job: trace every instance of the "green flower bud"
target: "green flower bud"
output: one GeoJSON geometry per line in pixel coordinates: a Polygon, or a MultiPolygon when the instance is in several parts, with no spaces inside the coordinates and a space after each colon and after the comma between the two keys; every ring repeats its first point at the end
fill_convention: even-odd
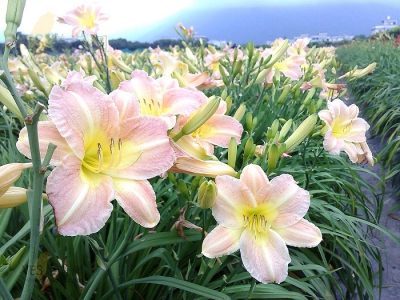
{"type": "Polygon", "coordinates": [[[18,267],[19,264],[24,253],[26,246],[23,246],[16,254],[12,256],[9,263],[9,267],[11,271],[18,267]]]}
{"type": "Polygon", "coordinates": [[[4,87],[0,84],[0,103],[1,103],[7,107],[12,113],[20,119],[23,120],[22,114],[21,113],[14,99],[9,91],[4,87]]]}
{"type": "Polygon", "coordinates": [[[236,139],[232,137],[230,140],[230,142],[228,148],[228,165],[232,167],[233,168],[235,168],[237,153],[237,144],[236,139]]]}
{"type": "Polygon", "coordinates": [[[289,45],[288,46],[289,40],[287,39],[285,40],[279,44],[279,46],[273,51],[271,59],[267,64],[265,67],[266,68],[272,67],[275,63],[281,59],[281,58],[285,53],[289,45]]]}
{"type": "Polygon", "coordinates": [[[190,197],[188,189],[186,184],[183,180],[179,180],[178,183],[178,189],[179,191],[186,200],[190,200],[190,197]]]}
{"type": "Polygon", "coordinates": [[[278,141],[280,142],[284,141],[283,140],[286,136],[292,125],[293,121],[294,120],[290,119],[282,126],[280,133],[279,133],[280,135],[278,141]]]}
{"type": "Polygon", "coordinates": [[[113,91],[119,87],[120,82],[124,81],[125,79],[124,74],[117,70],[111,70],[110,74],[110,78],[113,91]]]}
{"type": "Polygon", "coordinates": [[[268,168],[267,173],[270,174],[276,167],[277,163],[279,159],[279,150],[277,144],[276,145],[275,143],[271,145],[268,150],[268,168]]]}
{"type": "Polygon", "coordinates": [[[41,80],[37,73],[33,70],[32,69],[28,69],[28,74],[32,81],[36,87],[37,88],[47,96],[48,94],[44,86],[43,85],[41,80]]]}
{"type": "Polygon", "coordinates": [[[6,15],[6,25],[7,23],[6,29],[4,33],[5,39],[5,43],[10,45],[14,45],[14,43],[16,40],[16,36],[17,30],[21,23],[24,8],[26,0],[9,0],[8,3],[6,15]]]}
{"type": "Polygon", "coordinates": [[[246,106],[243,102],[239,107],[235,113],[233,117],[235,119],[239,122],[240,122],[245,114],[246,110],[246,106]]]}
{"type": "Polygon", "coordinates": [[[115,57],[111,57],[111,58],[113,65],[117,66],[118,68],[127,73],[130,74],[133,72],[132,68],[131,68],[122,61],[118,59],[115,57]]]}
{"type": "Polygon", "coordinates": [[[285,142],[286,148],[286,153],[289,153],[294,150],[296,146],[297,146],[313,131],[318,118],[317,114],[313,114],[306,118],[292,134],[285,142]]]}
{"type": "Polygon", "coordinates": [[[244,150],[244,157],[249,157],[249,156],[254,154],[253,145],[255,148],[254,142],[253,144],[253,139],[251,138],[249,138],[246,142],[244,150]]]}
{"type": "Polygon", "coordinates": [[[210,180],[208,181],[204,181],[200,186],[198,192],[197,201],[199,205],[202,209],[206,209],[210,208],[215,204],[218,191],[217,187],[214,181],[210,180]]]}
{"type": "Polygon", "coordinates": [[[201,126],[209,119],[212,117],[218,108],[221,100],[219,97],[212,96],[207,104],[201,108],[201,110],[190,120],[185,124],[181,130],[177,135],[172,138],[175,142],[179,140],[182,136],[190,134],[196,130],[201,126]]]}
{"type": "Polygon", "coordinates": [[[229,94],[229,96],[227,96],[225,100],[226,104],[226,110],[225,114],[228,115],[229,115],[230,110],[232,105],[232,98],[229,94]]]}
{"type": "Polygon", "coordinates": [[[286,99],[286,97],[291,89],[291,86],[290,85],[286,85],[283,89],[283,90],[281,94],[277,100],[276,102],[279,104],[284,104],[286,99]]]}

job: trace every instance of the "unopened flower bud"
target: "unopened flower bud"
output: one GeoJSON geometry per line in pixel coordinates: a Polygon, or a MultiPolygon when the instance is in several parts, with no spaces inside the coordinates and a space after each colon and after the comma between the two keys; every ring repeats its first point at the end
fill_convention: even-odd
{"type": "Polygon", "coordinates": [[[268,168],[267,173],[270,174],[276,167],[279,157],[279,152],[277,144],[275,144],[275,143],[271,145],[268,150],[268,168]]]}
{"type": "Polygon", "coordinates": [[[237,152],[237,143],[235,138],[233,136],[230,140],[230,142],[228,148],[228,165],[232,167],[233,168],[235,168],[237,152]]]}
{"type": "Polygon", "coordinates": [[[4,87],[0,84],[0,103],[1,103],[7,107],[10,111],[20,119],[23,120],[22,114],[21,113],[14,99],[9,91],[4,87]]]}
{"type": "Polygon", "coordinates": [[[240,122],[245,114],[246,110],[246,105],[242,103],[239,107],[235,113],[233,117],[235,119],[239,122],[240,122]]]}
{"type": "Polygon", "coordinates": [[[318,118],[317,114],[313,114],[306,118],[292,134],[285,142],[286,148],[285,153],[289,153],[294,150],[296,146],[297,146],[313,131],[318,118]]]}
{"type": "Polygon", "coordinates": [[[190,200],[190,198],[186,183],[182,180],[179,180],[178,183],[178,189],[181,194],[186,200],[190,200]]]}
{"type": "Polygon", "coordinates": [[[8,3],[6,15],[6,25],[7,23],[6,29],[4,32],[6,46],[8,44],[13,44],[16,40],[16,36],[17,30],[21,23],[24,8],[26,0],[9,0],[8,3]]]}
{"type": "Polygon", "coordinates": [[[253,139],[251,138],[249,138],[246,142],[244,150],[244,157],[248,157],[254,153],[253,146],[254,148],[256,147],[253,142],[253,139]]]}
{"type": "Polygon", "coordinates": [[[218,108],[220,103],[220,99],[221,98],[212,96],[207,104],[190,120],[184,125],[182,129],[173,139],[175,141],[179,140],[180,137],[190,134],[196,130],[201,126],[209,119],[212,117],[218,108]]]}
{"type": "Polygon", "coordinates": [[[228,115],[229,115],[230,110],[232,105],[232,98],[229,94],[229,96],[227,96],[225,100],[226,104],[226,110],[225,114],[228,115]]]}
{"type": "Polygon", "coordinates": [[[114,90],[118,88],[120,83],[121,82],[125,80],[123,73],[117,70],[111,70],[110,74],[110,78],[113,91],[114,90]]]}
{"type": "Polygon", "coordinates": [[[280,135],[278,141],[280,142],[284,141],[283,140],[286,136],[292,125],[293,121],[294,120],[290,119],[282,126],[280,133],[280,135]]]}
{"type": "Polygon", "coordinates": [[[376,62],[372,63],[365,68],[363,69],[358,69],[348,72],[345,74],[339,77],[339,79],[346,77],[353,79],[359,78],[371,73],[375,70],[376,64],[376,62]]]}
{"type": "Polygon", "coordinates": [[[277,100],[276,102],[279,104],[284,104],[286,99],[286,97],[291,89],[291,86],[290,85],[286,85],[283,89],[281,94],[277,100]]]}
{"type": "Polygon", "coordinates": [[[48,94],[45,88],[42,83],[41,79],[40,78],[34,70],[30,69],[28,69],[28,74],[35,86],[37,88],[43,93],[46,95],[48,95],[48,94]]]}
{"type": "Polygon", "coordinates": [[[11,257],[9,264],[10,271],[11,271],[17,268],[20,263],[22,257],[24,253],[26,246],[23,246],[18,252],[11,257]]]}
{"type": "Polygon", "coordinates": [[[123,71],[129,74],[131,74],[133,72],[132,68],[131,68],[122,61],[115,57],[111,57],[111,58],[113,65],[114,65],[123,71]]]}
{"type": "Polygon", "coordinates": [[[217,187],[214,181],[210,180],[208,181],[204,181],[200,186],[198,192],[197,201],[199,205],[202,209],[206,209],[210,208],[215,204],[218,191],[217,187]]]}
{"type": "Polygon", "coordinates": [[[268,68],[274,65],[277,61],[281,59],[281,58],[285,53],[289,45],[288,46],[289,40],[287,39],[285,40],[279,44],[279,46],[275,48],[272,54],[272,56],[270,60],[266,66],[264,67],[267,68],[268,68]]]}
{"type": "Polygon", "coordinates": [[[26,202],[27,200],[26,189],[19,187],[10,187],[5,193],[0,196],[0,209],[14,207],[22,204],[26,202]]]}
{"type": "Polygon", "coordinates": [[[11,164],[7,164],[0,167],[0,196],[2,196],[20,176],[21,175],[23,170],[32,167],[32,163],[9,163],[11,164]]]}

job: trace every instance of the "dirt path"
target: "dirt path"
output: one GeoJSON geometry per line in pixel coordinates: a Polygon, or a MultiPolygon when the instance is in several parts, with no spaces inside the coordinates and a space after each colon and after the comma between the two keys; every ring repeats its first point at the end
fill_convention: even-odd
{"type": "MultiPolygon", "coordinates": [[[[384,300],[395,299],[400,299],[400,248],[393,240],[386,236],[383,236],[383,247],[382,247],[378,232],[376,232],[376,236],[371,238],[375,245],[383,248],[381,253],[383,261],[383,286],[380,299],[384,300]]],[[[395,235],[400,238],[400,209],[390,212],[394,205],[400,203],[400,197],[396,198],[392,191],[391,180],[388,180],[385,184],[385,189],[384,202],[382,214],[380,221],[380,225],[388,230],[395,235]]],[[[374,138],[369,138],[368,143],[375,157],[382,149],[384,145],[381,145],[379,136],[374,138]]],[[[377,191],[379,191],[378,187],[380,183],[377,179],[364,172],[361,176],[369,183],[373,186],[377,187],[377,191]]],[[[377,174],[382,174],[382,167],[380,163],[378,163],[370,169],[377,174]]],[[[379,292],[377,288],[375,293],[376,299],[379,299],[379,292]]],[[[375,263],[374,271],[377,271],[378,267],[375,263]]]]}
{"type": "MultiPolygon", "coordinates": [[[[375,295],[376,299],[389,300],[400,300],[400,247],[391,239],[385,235],[382,237],[383,241],[383,246],[379,234],[376,230],[375,235],[371,237],[371,241],[378,247],[382,248],[381,256],[382,254],[383,266],[382,275],[383,286],[380,298],[378,289],[375,290],[375,295]]],[[[400,239],[400,209],[392,212],[391,211],[394,206],[400,202],[400,197],[396,197],[392,191],[392,183],[390,179],[389,181],[383,182],[385,185],[384,205],[380,221],[380,225],[385,228],[400,239]]],[[[367,141],[374,157],[386,146],[382,144],[379,136],[371,137],[371,133],[367,133],[368,140],[367,141]]],[[[364,180],[372,186],[376,187],[376,192],[383,191],[380,187],[381,182],[373,176],[363,172],[360,175],[364,180]]],[[[383,166],[378,162],[372,168],[368,165],[364,165],[364,168],[368,168],[379,176],[381,177],[383,166]]],[[[350,98],[347,102],[348,105],[355,102],[350,95],[350,98]]],[[[373,263],[374,272],[378,272],[378,265],[373,263]]],[[[365,190],[365,194],[372,196],[369,191],[365,190]]],[[[360,114],[362,118],[362,112],[360,114]]]]}

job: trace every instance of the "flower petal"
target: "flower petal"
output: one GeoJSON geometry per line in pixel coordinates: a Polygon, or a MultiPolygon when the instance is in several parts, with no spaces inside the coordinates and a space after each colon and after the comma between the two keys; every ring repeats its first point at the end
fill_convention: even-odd
{"type": "Polygon", "coordinates": [[[217,176],[215,181],[218,189],[218,192],[216,202],[212,209],[212,213],[214,217],[219,224],[232,229],[236,229],[242,227],[244,222],[243,216],[254,209],[257,205],[257,203],[250,189],[238,179],[225,175],[221,176],[217,176]]]}
{"type": "Polygon", "coordinates": [[[202,254],[207,257],[212,258],[219,257],[224,255],[228,255],[238,250],[239,246],[240,237],[243,231],[243,228],[237,229],[232,229],[228,228],[218,225],[206,236],[203,242],[202,247],[202,254]]]}
{"type": "MultiPolygon", "coordinates": [[[[47,151],[48,145],[51,143],[57,146],[57,147],[52,156],[50,163],[54,165],[59,165],[64,157],[73,152],[72,150],[68,145],[65,140],[60,134],[57,129],[54,123],[50,121],[40,121],[38,124],[39,144],[40,154],[42,160],[44,158],[47,151]]],[[[30,158],[31,156],[28,137],[26,127],[24,127],[20,132],[19,138],[17,144],[16,143],[17,148],[21,153],[30,158]]]]}
{"type": "Polygon", "coordinates": [[[318,115],[321,120],[322,120],[329,126],[331,125],[333,118],[332,120],[332,116],[329,110],[322,110],[318,112],[318,115]]]}
{"type": "Polygon", "coordinates": [[[136,222],[142,226],[147,228],[151,228],[157,225],[160,219],[160,215],[157,209],[155,193],[151,185],[147,180],[139,181],[117,178],[113,178],[113,180],[115,191],[115,198],[127,214],[136,222]]]}
{"type": "Polygon", "coordinates": [[[331,130],[328,130],[325,134],[323,144],[324,149],[328,151],[330,153],[335,155],[339,155],[341,150],[344,148],[345,141],[344,143],[343,139],[338,139],[333,136],[331,130]]]}
{"type": "Polygon", "coordinates": [[[49,97],[49,115],[60,133],[65,139],[78,158],[82,159],[85,155],[85,145],[93,143],[110,144],[110,139],[118,136],[119,113],[115,104],[108,95],[104,94],[89,83],[82,81],[76,81],[69,84],[67,90],[64,90],[58,86],[53,87],[49,97]],[[98,140],[100,136],[103,140],[98,140]]]}
{"type": "Polygon", "coordinates": [[[113,100],[119,112],[119,116],[120,122],[121,122],[132,117],[139,116],[141,113],[140,105],[135,95],[118,89],[113,91],[110,95],[111,99],[113,100]]]}
{"type": "Polygon", "coordinates": [[[221,147],[227,148],[232,137],[235,138],[236,142],[240,145],[240,139],[243,131],[243,127],[237,120],[232,117],[223,115],[213,115],[200,129],[203,127],[209,128],[209,130],[205,130],[200,136],[200,138],[208,142],[221,147]]]}
{"type": "Polygon", "coordinates": [[[163,102],[163,112],[169,111],[168,112],[176,115],[181,114],[185,115],[189,115],[195,111],[202,103],[206,101],[206,98],[204,94],[198,91],[180,88],[176,88],[172,89],[164,91],[163,102]]]}
{"type": "Polygon", "coordinates": [[[320,229],[316,226],[305,219],[301,219],[301,220],[293,225],[284,228],[278,229],[273,230],[278,233],[287,245],[298,247],[315,247],[320,243],[322,239],[322,235],[320,229]]]}
{"type": "Polygon", "coordinates": [[[288,274],[288,265],[291,261],[288,250],[284,241],[277,233],[270,229],[267,234],[263,236],[257,235],[257,241],[254,235],[248,230],[244,230],[240,239],[240,250],[243,263],[246,269],[252,277],[263,283],[275,282],[280,283],[285,280],[288,274]]]}
{"type": "Polygon", "coordinates": [[[244,168],[240,177],[240,181],[243,183],[252,191],[253,195],[256,195],[258,190],[260,189],[269,183],[269,181],[265,173],[261,167],[257,165],[251,164],[249,165],[248,165],[244,168]]]}
{"type": "Polygon", "coordinates": [[[112,177],[140,180],[148,179],[161,174],[169,169],[173,164],[175,159],[175,155],[167,135],[167,127],[164,121],[157,117],[145,115],[141,115],[124,121],[121,125],[120,137],[123,142],[120,152],[122,156],[120,164],[117,167],[105,170],[102,172],[112,177]]]}
{"type": "Polygon", "coordinates": [[[275,216],[271,222],[272,227],[277,228],[281,228],[293,225],[302,219],[307,212],[310,204],[310,196],[309,192],[299,187],[291,175],[283,174],[272,179],[268,185],[258,191],[256,197],[258,201],[266,204],[266,214],[268,215],[270,211],[275,216]]]}
{"type": "Polygon", "coordinates": [[[114,192],[111,178],[103,175],[88,172],[81,168],[81,161],[73,154],[71,154],[62,161],[62,164],[54,169],[48,178],[46,190],[49,202],[53,207],[58,228],[60,234],[69,236],[82,235],[88,235],[98,231],[104,226],[110,215],[113,208],[111,202],[114,198],[114,192]]]}

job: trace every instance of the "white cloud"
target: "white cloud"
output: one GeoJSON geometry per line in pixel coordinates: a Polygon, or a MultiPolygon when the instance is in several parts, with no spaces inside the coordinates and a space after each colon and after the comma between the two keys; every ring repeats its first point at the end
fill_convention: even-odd
{"type": "MultiPolygon", "coordinates": [[[[41,16],[49,12],[57,16],[62,16],[68,11],[83,3],[96,3],[100,5],[105,13],[107,13],[110,17],[108,21],[104,22],[104,26],[100,26],[100,34],[110,35],[126,29],[138,30],[142,27],[164,19],[179,11],[187,8],[193,5],[193,0],[151,0],[137,1],[107,0],[88,1],[76,0],[65,1],[43,0],[37,0],[33,1],[26,1],[23,19],[21,25],[18,30],[26,34],[31,33],[34,26],[41,16]]],[[[70,26],[56,22],[52,31],[70,38],[72,30],[70,26]]],[[[5,16],[7,8],[7,1],[0,1],[0,31],[3,32],[6,26],[5,20],[5,16]]],[[[0,41],[4,41],[4,36],[0,33],[0,41]]]]}

